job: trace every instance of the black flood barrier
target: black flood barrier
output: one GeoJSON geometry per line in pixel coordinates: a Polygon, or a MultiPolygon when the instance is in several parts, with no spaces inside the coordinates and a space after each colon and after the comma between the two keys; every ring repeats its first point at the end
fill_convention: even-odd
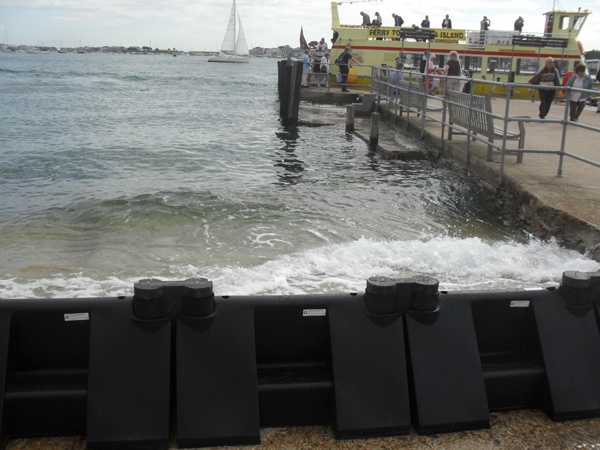
{"type": "Polygon", "coordinates": [[[174,438],[179,447],[258,444],[261,426],[330,425],[337,439],[405,435],[413,428],[421,435],[489,427],[489,411],[539,407],[554,421],[600,416],[600,273],[565,272],[559,288],[534,290],[438,292],[439,281],[424,276],[397,280],[379,276],[368,279],[364,293],[325,295],[260,296],[214,296],[212,282],[201,278],[182,281],[142,280],[134,285],[134,297],[71,299],[0,299],[0,445],[3,449],[11,438],[65,435],[84,435],[89,448],[167,448],[174,438]]]}

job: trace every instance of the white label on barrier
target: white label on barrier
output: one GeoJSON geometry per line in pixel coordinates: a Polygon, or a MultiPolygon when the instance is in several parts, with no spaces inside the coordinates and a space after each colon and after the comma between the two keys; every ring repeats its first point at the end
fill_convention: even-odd
{"type": "Polygon", "coordinates": [[[64,314],[64,320],[67,321],[82,321],[89,320],[89,313],[72,313],[70,314],[64,314]]]}
{"type": "Polygon", "coordinates": [[[530,301],[522,300],[513,300],[515,301],[511,301],[510,306],[513,307],[529,307],[530,303],[530,301]]]}
{"type": "Polygon", "coordinates": [[[303,312],[303,316],[308,317],[322,316],[326,316],[326,309],[304,309],[303,312]]]}

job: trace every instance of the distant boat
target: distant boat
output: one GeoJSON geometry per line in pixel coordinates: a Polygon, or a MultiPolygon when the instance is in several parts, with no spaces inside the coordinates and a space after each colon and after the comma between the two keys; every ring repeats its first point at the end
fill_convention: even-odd
{"type": "Polygon", "coordinates": [[[208,62],[244,63],[249,63],[250,59],[249,52],[245,36],[243,32],[241,21],[237,12],[235,0],[233,0],[227,31],[221,48],[221,52],[219,55],[209,58],[208,62]],[[239,22],[239,31],[236,29],[239,22]]]}

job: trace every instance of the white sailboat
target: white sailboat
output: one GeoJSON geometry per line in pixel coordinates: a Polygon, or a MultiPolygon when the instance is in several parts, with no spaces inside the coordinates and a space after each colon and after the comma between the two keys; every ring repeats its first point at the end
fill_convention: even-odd
{"type": "Polygon", "coordinates": [[[241,21],[237,12],[235,0],[233,0],[227,31],[221,48],[221,52],[219,55],[209,58],[207,62],[247,63],[250,62],[249,52],[245,36],[242,28],[241,21]]]}

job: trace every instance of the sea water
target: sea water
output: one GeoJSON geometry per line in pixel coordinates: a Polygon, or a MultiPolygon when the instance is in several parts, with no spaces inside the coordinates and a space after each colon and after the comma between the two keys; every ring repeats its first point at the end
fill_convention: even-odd
{"type": "MultiPolygon", "coordinates": [[[[407,277],[420,274],[436,277],[444,290],[533,288],[558,285],[564,270],[596,271],[600,265],[584,255],[533,238],[498,210],[491,195],[451,166],[432,161],[387,161],[369,151],[365,142],[346,132],[343,119],[332,126],[284,128],[278,120],[277,59],[253,58],[250,64],[209,64],[206,57],[154,55],[0,53],[0,298],[132,295],[134,282],[145,277],[172,281],[203,276],[213,281],[216,294],[227,295],[364,292],[366,279],[372,276],[407,277]]],[[[332,106],[312,106],[312,113],[331,113],[332,106]]]]}

